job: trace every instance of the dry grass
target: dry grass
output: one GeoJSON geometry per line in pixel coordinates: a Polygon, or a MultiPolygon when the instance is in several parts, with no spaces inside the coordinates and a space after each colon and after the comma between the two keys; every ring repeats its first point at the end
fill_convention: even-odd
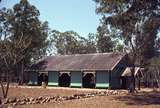
{"type": "MultiPolygon", "coordinates": [[[[8,97],[31,97],[46,96],[69,96],[74,94],[87,93],[91,92],[93,90],[84,90],[86,89],[82,90],[69,88],[64,89],[66,88],[64,88],[57,87],[50,89],[43,88],[39,87],[27,88],[22,88],[10,87],[8,94],[8,97]]],[[[0,96],[2,96],[1,87],[0,89],[0,96]]]]}
{"type": "MultiPolygon", "coordinates": [[[[108,96],[98,96],[90,98],[81,99],[77,100],[71,100],[54,103],[38,104],[31,105],[17,106],[14,108],[160,108],[160,92],[149,91],[145,92],[147,91],[132,95],[126,95],[108,96]]],[[[37,88],[10,88],[9,93],[9,97],[30,97],[45,96],[49,96],[53,95],[57,96],[58,95],[65,96],[75,94],[92,92],[96,90],[73,89],[55,88],[51,89],[37,88]]]]}

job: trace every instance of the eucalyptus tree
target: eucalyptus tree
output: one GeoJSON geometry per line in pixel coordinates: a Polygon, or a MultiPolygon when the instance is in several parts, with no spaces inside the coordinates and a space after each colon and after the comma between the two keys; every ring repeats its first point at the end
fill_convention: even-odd
{"type": "Polygon", "coordinates": [[[62,32],[55,30],[53,30],[51,34],[52,34],[51,37],[53,48],[56,48],[53,50],[57,51],[57,53],[62,55],[71,54],[78,54],[95,53],[96,51],[96,46],[95,35],[91,33],[88,34],[87,37],[83,37],[81,36],[77,33],[73,31],[68,31],[62,32]]]}
{"type": "Polygon", "coordinates": [[[133,66],[132,73],[132,79],[130,89],[131,92],[134,92],[135,88],[135,84],[134,71],[136,63],[141,64],[145,64],[146,60],[151,58],[154,56],[155,46],[154,48],[155,42],[156,37],[157,39],[157,32],[159,28],[160,24],[160,1],[158,0],[109,0],[93,0],[95,1],[97,5],[96,12],[101,14],[103,15],[102,19],[105,23],[105,24],[115,28],[121,31],[122,37],[124,41],[126,47],[130,54],[130,61],[132,68],[133,66]]]}
{"type": "Polygon", "coordinates": [[[123,46],[124,48],[123,44],[120,44],[124,41],[119,37],[121,37],[119,31],[114,28],[112,28],[108,25],[106,25],[102,20],[101,22],[97,29],[97,34],[96,36],[97,40],[96,38],[97,44],[98,52],[103,52],[101,53],[108,52],[116,52],[120,51],[122,52],[123,50],[123,46]]]}
{"type": "MultiPolygon", "coordinates": [[[[46,54],[46,50],[48,47],[48,36],[49,32],[48,23],[46,22],[42,23],[39,19],[39,17],[40,13],[36,7],[32,5],[26,0],[21,0],[21,1],[13,6],[13,9],[6,9],[4,8],[0,9],[0,58],[1,62],[0,63],[0,68],[1,72],[5,73],[7,77],[7,89],[8,89],[11,76],[10,77],[11,73],[15,74],[20,80],[22,84],[24,80],[24,68],[31,64],[31,62],[42,57],[42,56],[46,54]]],[[[5,91],[4,97],[8,96],[7,95],[7,90],[5,91]]]]}

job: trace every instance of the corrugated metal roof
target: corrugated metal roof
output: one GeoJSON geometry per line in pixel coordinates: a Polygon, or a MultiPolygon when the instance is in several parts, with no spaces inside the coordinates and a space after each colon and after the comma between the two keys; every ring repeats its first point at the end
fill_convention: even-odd
{"type": "Polygon", "coordinates": [[[31,70],[51,71],[67,71],[65,70],[72,71],[77,71],[81,70],[82,71],[87,70],[85,71],[94,70],[112,70],[117,63],[123,58],[125,54],[119,53],[97,53],[93,54],[83,54],[69,55],[65,55],[49,56],[45,57],[35,64],[31,66],[31,70]]]}

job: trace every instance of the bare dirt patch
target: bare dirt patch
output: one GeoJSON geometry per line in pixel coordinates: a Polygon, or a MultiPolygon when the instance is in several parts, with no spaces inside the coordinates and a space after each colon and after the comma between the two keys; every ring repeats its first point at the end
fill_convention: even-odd
{"type": "MultiPolygon", "coordinates": [[[[95,97],[82,99],[76,100],[62,101],[64,102],[58,103],[59,102],[55,103],[39,104],[32,105],[28,105],[27,108],[160,108],[160,103],[159,105],[155,104],[142,105],[138,104],[134,104],[132,105],[126,104],[126,101],[122,101],[114,98],[118,98],[118,96],[97,96],[95,97]]],[[[17,106],[17,108],[24,108],[27,106],[17,106]]]]}
{"type": "MultiPolygon", "coordinates": [[[[88,93],[94,90],[91,89],[89,90],[81,89],[83,90],[77,89],[68,88],[54,87],[50,88],[34,87],[16,87],[18,88],[14,87],[10,87],[8,95],[8,97],[31,97],[46,96],[67,96],[75,94],[86,93],[88,93]]],[[[2,92],[0,90],[0,96],[2,96],[2,92]]]]}
{"type": "MultiPolygon", "coordinates": [[[[93,96],[95,97],[77,99],[69,100],[64,101],[47,103],[41,104],[21,105],[15,106],[15,108],[107,108],[105,107],[110,108],[160,108],[160,93],[159,91],[147,90],[143,89],[140,93],[134,94],[125,94],[98,96],[93,96]]],[[[68,88],[58,88],[60,87],[49,88],[33,87],[34,88],[26,87],[21,87],[19,88],[11,87],[9,91],[9,97],[27,97],[52,96],[70,96],[76,94],[91,93],[99,91],[104,91],[106,90],[90,89],[86,89],[68,88]]]]}

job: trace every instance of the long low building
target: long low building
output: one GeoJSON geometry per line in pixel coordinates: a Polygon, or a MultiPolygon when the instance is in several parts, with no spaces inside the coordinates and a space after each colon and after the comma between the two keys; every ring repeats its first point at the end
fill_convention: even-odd
{"type": "Polygon", "coordinates": [[[48,56],[43,58],[33,65],[27,70],[29,74],[29,84],[32,85],[41,85],[42,82],[46,82],[49,86],[58,86],[79,87],[100,88],[114,88],[112,89],[118,88],[122,88],[124,85],[123,80],[121,80],[122,75],[128,64],[126,55],[122,53],[96,53],[94,54],[84,54],[68,55],[64,55],[48,56]]]}

